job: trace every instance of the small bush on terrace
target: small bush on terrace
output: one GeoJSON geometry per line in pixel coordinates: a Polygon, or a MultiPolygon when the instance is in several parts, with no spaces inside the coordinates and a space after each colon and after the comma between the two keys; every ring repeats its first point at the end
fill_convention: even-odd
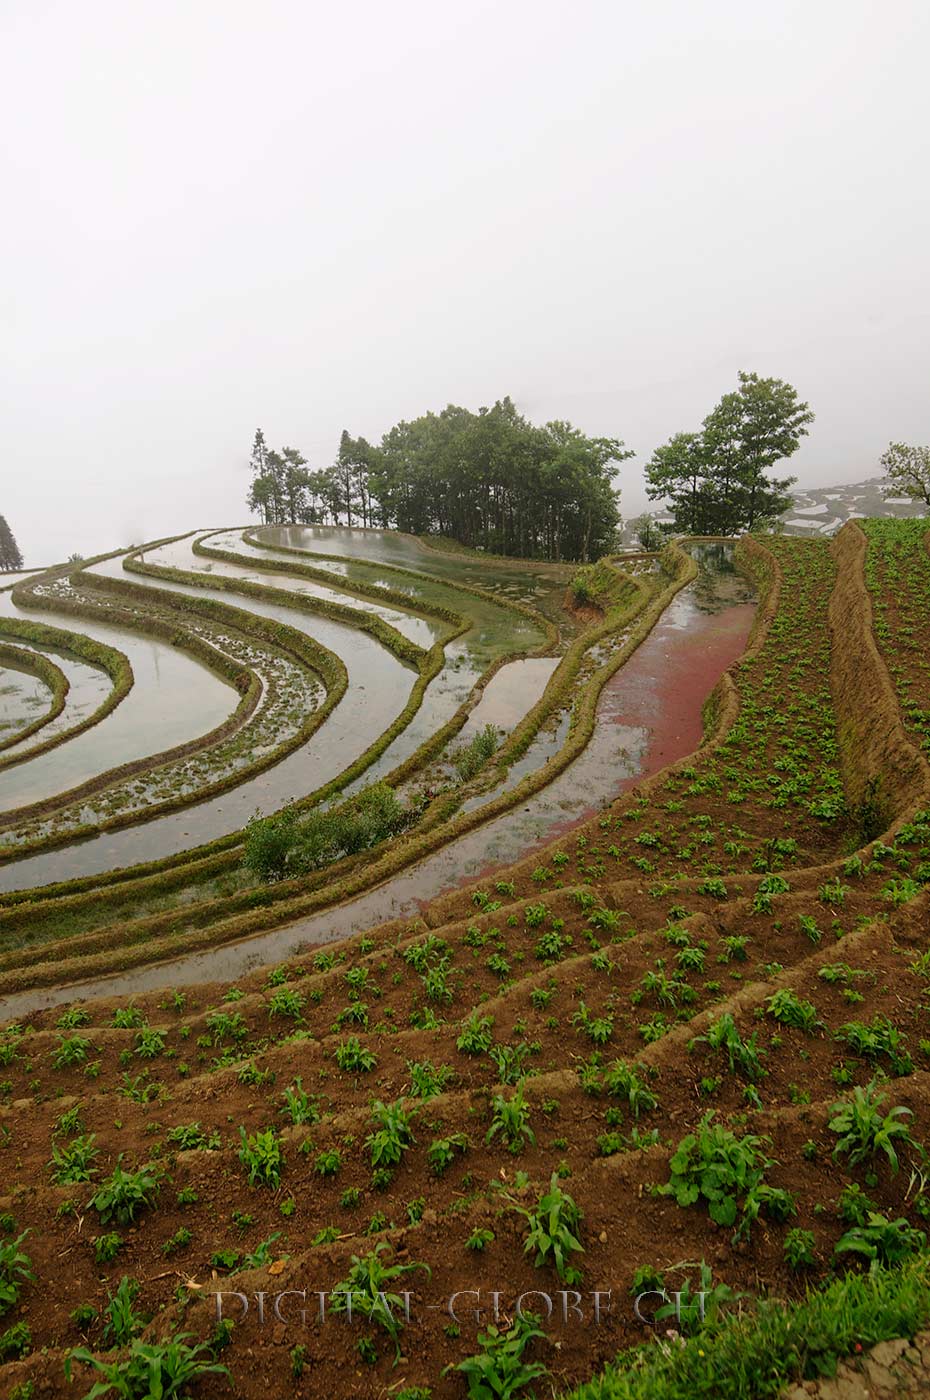
{"type": "Polygon", "coordinates": [[[523,1359],[523,1353],[532,1341],[546,1336],[538,1325],[539,1319],[531,1313],[516,1317],[509,1330],[503,1331],[492,1325],[478,1336],[479,1353],[446,1367],[443,1375],[452,1370],[461,1372],[468,1382],[468,1400],[484,1400],[488,1397],[500,1397],[505,1400],[522,1390],[532,1381],[545,1375],[547,1368],[540,1362],[529,1362],[523,1359]]]}
{"type": "Polygon", "coordinates": [[[701,1120],[697,1130],[682,1139],[670,1162],[670,1181],[661,1190],[662,1194],[673,1195],[680,1207],[696,1204],[702,1196],[706,1202],[711,1218],[720,1225],[733,1225],[742,1214],[742,1220],[734,1238],[747,1235],[752,1222],[762,1210],[775,1218],[784,1219],[795,1210],[789,1193],[767,1185],[764,1180],[765,1171],[776,1163],[761,1151],[769,1140],[749,1133],[741,1138],[722,1125],[713,1123],[710,1111],[701,1120]]]}
{"type": "Polygon", "coordinates": [[[301,817],[291,807],[266,818],[253,817],[246,829],[243,862],[247,870],[263,881],[270,882],[302,874],[322,867],[342,857],[368,849],[400,831],[410,822],[413,814],[400,803],[393,789],[383,782],[370,786],[349,802],[329,810],[313,810],[301,817]]]}
{"type": "Polygon", "coordinates": [[[902,1120],[912,1116],[910,1110],[902,1106],[894,1106],[885,1113],[881,1111],[887,1097],[878,1090],[874,1081],[864,1088],[855,1087],[851,1098],[832,1104],[829,1127],[838,1137],[833,1157],[848,1156],[850,1166],[869,1160],[881,1151],[885,1154],[893,1171],[897,1172],[899,1164],[896,1146],[914,1145],[908,1126],[902,1120]]]}
{"type": "Polygon", "coordinates": [[[487,724],[466,744],[462,744],[451,750],[449,756],[460,780],[465,782],[472,778],[483,766],[495,751],[498,740],[497,731],[493,725],[487,724]]]}
{"type": "Polygon", "coordinates": [[[0,1243],[0,1317],[18,1302],[23,1283],[35,1281],[30,1257],[21,1246],[29,1232],[24,1230],[17,1238],[0,1243]]]}
{"type": "Polygon", "coordinates": [[[250,1186],[265,1185],[276,1191],[279,1184],[284,1163],[281,1145],[274,1129],[269,1129],[247,1136],[243,1127],[240,1126],[241,1147],[239,1153],[239,1159],[247,1171],[250,1186]]]}
{"type": "Polygon", "coordinates": [[[390,1287],[405,1274],[422,1270],[429,1278],[431,1271],[425,1263],[387,1264],[380,1258],[385,1251],[391,1252],[389,1245],[382,1240],[365,1256],[352,1255],[348,1276],[331,1293],[330,1309],[333,1314],[348,1313],[379,1325],[387,1332],[395,1346],[395,1365],[400,1356],[400,1333],[404,1323],[404,1301],[400,1295],[392,1291],[390,1287]]]}
{"type": "Polygon", "coordinates": [[[548,1190],[541,1195],[535,1208],[531,1209],[515,1206],[515,1210],[524,1217],[528,1225],[528,1230],[524,1243],[525,1252],[536,1251],[535,1262],[537,1267],[552,1263],[560,1280],[572,1287],[581,1281],[581,1273],[570,1262],[571,1254],[585,1252],[578,1235],[582,1212],[570,1195],[562,1190],[557,1173],[553,1171],[548,1190]]]}
{"type": "Polygon", "coordinates": [[[86,1349],[78,1348],[72,1351],[65,1362],[65,1376],[70,1384],[72,1377],[72,1368],[75,1361],[92,1367],[101,1377],[89,1394],[102,1396],[112,1392],[122,1397],[160,1396],[167,1400],[187,1394],[190,1383],[208,1374],[230,1376],[227,1368],[212,1362],[212,1352],[205,1343],[191,1347],[188,1343],[191,1333],[180,1333],[163,1342],[147,1343],[137,1339],[132,1342],[126,1359],[113,1361],[99,1359],[86,1349]]]}
{"type": "Polygon", "coordinates": [[[146,1164],[134,1171],[123,1170],[121,1154],[110,1176],[103,1181],[89,1203],[98,1212],[101,1222],[105,1224],[112,1220],[121,1225],[131,1224],[139,1211],[153,1204],[159,1190],[160,1180],[152,1163],[146,1164]]]}

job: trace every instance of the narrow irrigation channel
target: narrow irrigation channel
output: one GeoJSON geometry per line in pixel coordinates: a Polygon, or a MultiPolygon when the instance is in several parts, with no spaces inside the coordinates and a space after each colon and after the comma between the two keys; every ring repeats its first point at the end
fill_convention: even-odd
{"type": "Polygon", "coordinates": [[[581,823],[628,788],[697,748],[703,736],[702,706],[724,672],[745,650],[755,613],[754,597],[746,579],[732,568],[729,546],[695,546],[701,574],[677,595],[631,658],[606,684],[598,702],[596,731],[582,754],[551,783],[525,804],[458,838],[385,883],[344,904],[249,939],[106,978],[17,994],[0,1001],[0,1018],[21,1017],[47,1006],[94,996],[124,996],[165,987],[234,980],[260,965],[284,960],[310,945],[328,943],[397,917],[416,916],[425,905],[443,893],[514,863],[581,823]]]}

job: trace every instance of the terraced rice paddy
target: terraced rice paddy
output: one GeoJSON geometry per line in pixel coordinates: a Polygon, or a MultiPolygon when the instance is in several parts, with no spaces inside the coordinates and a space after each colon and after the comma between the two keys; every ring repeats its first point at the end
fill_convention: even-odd
{"type": "MultiPolygon", "coordinates": [[[[0,596],[0,643],[46,657],[45,678],[5,669],[11,745],[0,749],[0,1129],[7,1168],[0,1212],[0,1371],[8,1392],[83,1396],[106,1366],[125,1388],[143,1350],[186,1332],[194,1396],[471,1397],[568,1393],[623,1354],[595,1395],[762,1394],[721,1381],[737,1294],[794,1301],[856,1270],[922,1266],[930,1204],[925,1146],[930,1130],[930,817],[927,521],[851,521],[834,539],[785,537],[668,546],[661,557],[603,561],[587,575],[595,605],[571,608],[573,568],[460,555],[392,532],[310,528],[208,531],[22,580],[0,596]],[[62,707],[15,749],[29,714],[52,709],[57,689],[62,707]],[[664,1294],[687,1304],[649,1324],[664,1294]],[[686,1299],[700,1287],[709,1301],[705,1321],[686,1299]]],[[[768,1390],[818,1374],[812,1327],[757,1363],[768,1390]]],[[[888,1335],[860,1320],[847,1345],[888,1335]]]]}

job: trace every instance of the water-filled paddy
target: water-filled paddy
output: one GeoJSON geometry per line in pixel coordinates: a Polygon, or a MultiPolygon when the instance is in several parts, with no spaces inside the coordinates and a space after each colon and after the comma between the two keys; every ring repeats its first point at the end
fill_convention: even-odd
{"type": "MultiPolygon", "coordinates": [[[[442,636],[443,627],[441,623],[394,608],[307,580],[291,577],[286,574],[263,572],[251,565],[247,555],[243,555],[243,566],[233,565],[224,560],[210,559],[193,552],[194,538],[184,538],[145,552],[143,559],[146,564],[172,567],[201,574],[244,580],[267,587],[273,587],[344,606],[361,606],[368,614],[379,617],[420,647],[427,649],[442,636]]],[[[237,532],[211,533],[194,537],[222,550],[235,550],[242,545],[237,532]]]]}
{"type": "MultiPolygon", "coordinates": [[[[109,832],[66,847],[16,861],[0,868],[0,889],[13,889],[91,874],[168,855],[240,829],[257,811],[270,812],[328,782],[358,757],[403,709],[413,684],[414,674],[369,635],[327,619],[249,598],[242,606],[306,632],[341,656],[348,670],[349,685],[343,698],[320,731],[305,744],[266,771],[218,797],[120,831],[109,832]]],[[[239,600],[228,593],[158,580],[152,586],[194,596],[213,596],[233,605],[239,600]]],[[[120,557],[96,565],[93,570],[114,577],[123,576],[120,557]]],[[[146,583],[144,576],[133,574],[132,581],[146,583]]]]}
{"type": "Polygon", "coordinates": [[[16,608],[8,591],[0,592],[0,616],[16,617],[83,634],[122,652],[131,662],[135,683],[121,703],[102,721],[54,749],[0,772],[0,811],[55,794],[128,761],[156,753],[211,731],[235,709],[238,698],[234,689],[196,661],[166,644],[108,625],[60,613],[16,608]]]}
{"type": "MultiPolygon", "coordinates": [[[[323,527],[265,527],[261,536],[272,555],[274,542],[307,552],[309,562],[340,576],[393,589],[423,601],[466,613],[474,623],[461,640],[464,658],[477,674],[501,655],[532,651],[544,645],[546,634],[544,628],[525,615],[505,606],[509,598],[541,609],[544,601],[560,610],[566,581],[524,574],[523,569],[503,573],[483,566],[481,562],[461,564],[458,556],[445,556],[441,551],[427,549],[411,537],[383,531],[337,530],[323,527]],[[464,593],[454,586],[457,581],[501,594],[499,602],[464,593]],[[379,568],[380,562],[418,571],[420,578],[379,568]],[[350,562],[312,556],[330,553],[359,557],[350,562]]],[[[257,548],[246,540],[238,546],[244,551],[257,548]]]]}

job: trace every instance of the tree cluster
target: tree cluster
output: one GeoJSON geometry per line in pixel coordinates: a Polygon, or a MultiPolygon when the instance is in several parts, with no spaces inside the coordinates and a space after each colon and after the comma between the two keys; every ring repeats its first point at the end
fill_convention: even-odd
{"type": "Polygon", "coordinates": [[[4,516],[0,515],[0,571],[10,571],[22,569],[23,565],[23,558],[12,532],[4,516]]]}
{"type": "Polygon", "coordinates": [[[590,438],[565,421],[536,426],[521,415],[508,397],[476,413],[453,405],[391,428],[376,447],[343,431],[336,462],[323,472],[307,472],[305,460],[292,448],[270,453],[259,431],[252,452],[253,481],[248,504],[270,523],[343,521],[448,536],[470,546],[516,557],[589,560],[611,549],[619,519],[618,498],[612,483],[617,463],[632,455],[617,438],[590,438]]]}
{"type": "Polygon", "coordinates": [[[646,468],[646,487],[649,498],[669,501],[676,531],[690,534],[731,535],[770,523],[791,506],[787,490],[797,478],[772,479],[766,474],[780,461],[794,454],[814,417],[807,403],[800,402],[796,390],[784,381],[740,371],[738,389],[725,395],[703,422],[701,431],[678,433],[656,450],[646,468]]]}
{"type": "Polygon", "coordinates": [[[250,459],[252,479],[247,499],[248,508],[259,515],[265,524],[310,523],[324,518],[331,505],[326,483],[322,480],[323,473],[309,471],[307,460],[296,448],[285,447],[278,451],[268,448],[262,430],[258,428],[254,439],[250,459]]]}

